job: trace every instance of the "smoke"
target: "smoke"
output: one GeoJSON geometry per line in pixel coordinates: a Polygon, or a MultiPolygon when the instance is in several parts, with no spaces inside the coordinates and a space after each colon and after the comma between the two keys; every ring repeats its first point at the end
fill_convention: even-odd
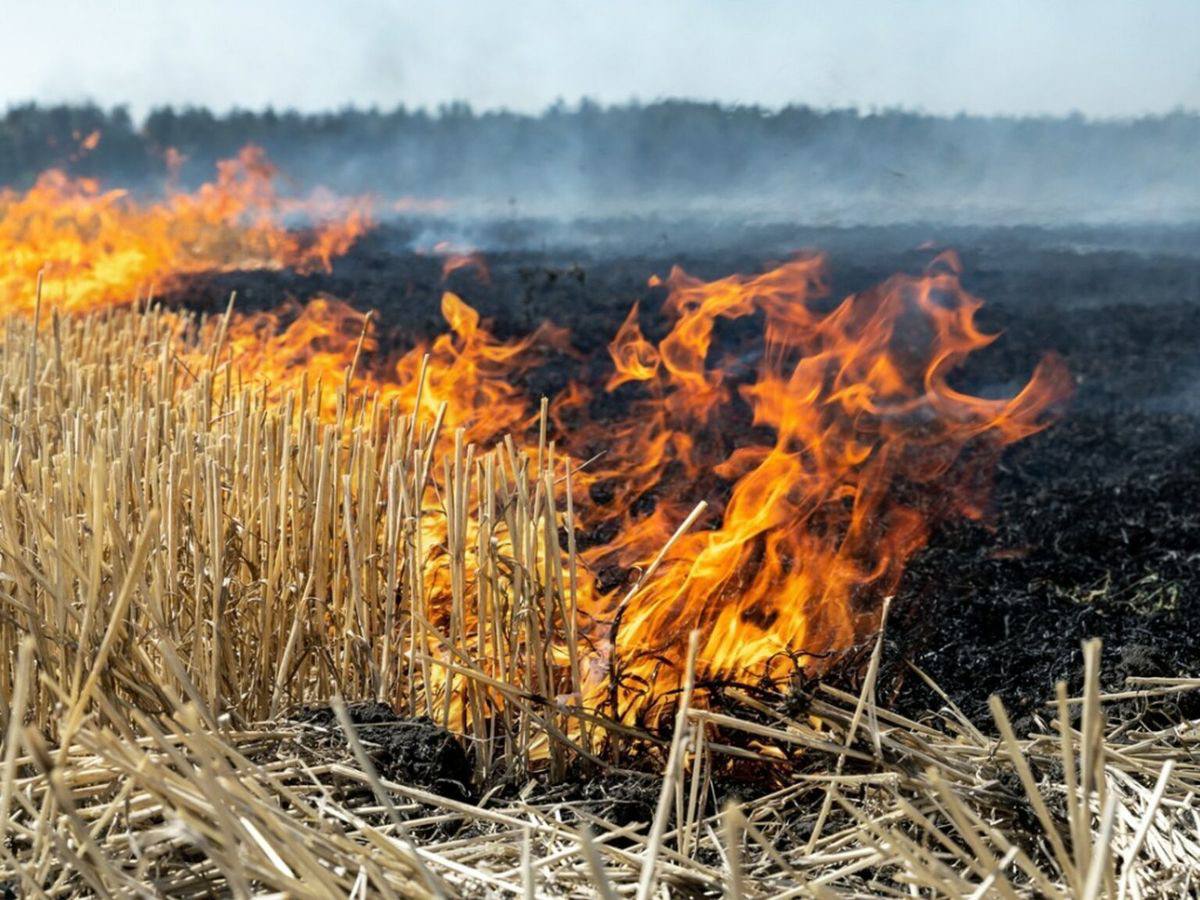
{"type": "MultiPolygon", "coordinates": [[[[936,117],[900,111],[873,114],[792,106],[778,111],[681,101],[603,107],[587,100],[572,106],[557,104],[539,116],[499,112],[476,114],[464,105],[448,107],[435,116],[406,111],[270,120],[243,117],[243,126],[301,184],[324,184],[341,191],[443,199],[458,219],[599,219],[615,216],[798,222],[829,226],[935,221],[947,224],[1174,223],[1200,220],[1200,116],[1182,113],[1133,120],[1093,121],[1078,117],[1056,118],[936,117]]],[[[155,143],[169,143],[194,132],[185,121],[161,115],[148,121],[146,131],[155,143]]],[[[224,146],[195,139],[190,151],[198,178],[242,136],[233,134],[224,146]]]]}
{"type": "Polygon", "coordinates": [[[320,185],[341,193],[379,196],[383,216],[441,209],[459,224],[549,218],[574,222],[633,216],[663,221],[788,222],[825,226],[934,222],[942,224],[1188,223],[1200,220],[1200,115],[1182,112],[1135,119],[940,117],[902,111],[877,113],[792,107],[775,110],[684,101],[609,106],[585,101],[553,105],[540,115],[475,111],[461,103],[431,113],[403,108],[314,114],[160,109],[138,122],[120,110],[109,114],[95,107],[15,108],[0,123],[0,183],[27,184],[45,167],[60,165],[126,186],[162,187],[167,147],[183,154],[185,186],[210,179],[217,160],[234,155],[246,142],[262,145],[298,191],[320,185]],[[99,145],[85,153],[77,151],[81,134],[102,133],[99,145]]]}
{"type": "MultiPolygon", "coordinates": [[[[1200,123],[1180,110],[1200,107],[1200,6],[1189,0],[1064,0],[1054,4],[1025,0],[999,4],[872,0],[843,6],[774,0],[587,3],[571,0],[327,4],[315,0],[105,5],[76,0],[49,0],[36,5],[13,5],[0,32],[0,102],[74,103],[60,118],[72,121],[84,103],[128,103],[129,122],[101,121],[105,142],[80,170],[128,180],[162,174],[161,152],[171,146],[191,158],[184,177],[193,184],[209,176],[213,162],[254,140],[302,184],[451,201],[456,220],[541,217],[574,220],[619,215],[785,220],[830,225],[928,220],[981,223],[1172,222],[1195,220],[1200,212],[1200,123]],[[238,113],[239,108],[309,111],[238,113]],[[657,98],[712,98],[712,103],[657,98]]],[[[57,124],[52,144],[10,114],[0,135],[0,182],[28,183],[34,165],[49,164],[82,126],[57,124]]]]}

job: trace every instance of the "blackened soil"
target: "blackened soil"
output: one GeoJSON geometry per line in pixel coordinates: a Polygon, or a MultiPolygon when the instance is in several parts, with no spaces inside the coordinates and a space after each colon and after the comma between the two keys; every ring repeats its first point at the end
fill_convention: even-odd
{"type": "MultiPolygon", "coordinates": [[[[970,716],[986,718],[987,695],[998,691],[1018,711],[1029,712],[1052,694],[1054,681],[1065,678],[1076,685],[1081,665],[1081,641],[1094,635],[1104,639],[1104,681],[1116,688],[1129,675],[1182,675],[1200,672],[1200,649],[1194,637],[1200,604],[1200,433],[1195,418],[1132,412],[1110,417],[1075,417],[1009,453],[998,481],[991,526],[962,525],[945,528],[909,566],[899,600],[909,605],[899,619],[912,630],[897,635],[898,650],[920,647],[913,660],[940,683],[970,716]]],[[[911,684],[903,704],[915,712],[937,701],[911,684]]]]}
{"type": "MultiPolygon", "coordinates": [[[[829,249],[835,295],[865,288],[898,271],[918,272],[932,255],[928,247],[955,246],[963,256],[965,287],[987,300],[980,324],[1005,333],[962,372],[961,386],[988,395],[999,396],[1021,384],[1044,351],[1059,352],[1078,381],[1076,394],[1058,425],[1006,452],[999,472],[990,523],[946,526],[911,563],[896,600],[891,660],[913,659],[972,717],[987,719],[986,696],[998,691],[1018,716],[1031,714],[1051,693],[1054,680],[1079,672],[1081,639],[1104,638],[1104,678],[1111,688],[1135,674],[1196,675],[1200,668],[1200,478],[1200,250],[1194,230],[1065,231],[908,228],[815,231],[781,228],[729,233],[722,242],[710,234],[693,249],[669,241],[627,249],[612,241],[604,249],[506,250],[488,255],[492,277],[485,283],[470,269],[459,270],[443,286],[438,259],[405,251],[403,231],[383,228],[370,235],[327,275],[232,273],[198,280],[180,293],[193,306],[220,310],[235,287],[241,308],[274,307],[287,294],[301,300],[323,290],[380,313],[381,329],[394,347],[443,330],[437,306],[443,287],[453,288],[494,322],[499,335],[524,334],[544,318],[570,327],[582,362],[562,357],[526,378],[527,391],[552,395],[580,370],[604,371],[606,345],[634,299],[642,302],[642,324],[651,338],[663,332],[656,312],[665,293],[646,284],[649,274],[665,275],[674,262],[705,278],[759,270],[798,246],[829,249]]],[[[941,702],[911,676],[898,686],[894,702],[913,714],[941,702]]],[[[396,728],[386,735],[401,766],[422,765],[396,728]]]]}
{"type": "MultiPolygon", "coordinates": [[[[401,718],[383,703],[365,702],[349,705],[347,710],[356,734],[380,775],[387,780],[424,789],[451,799],[466,800],[471,796],[472,768],[460,742],[450,733],[426,718],[401,718]]],[[[323,740],[343,748],[345,741],[334,711],[327,706],[301,710],[294,720],[318,727],[311,739],[316,742],[323,740]]]]}

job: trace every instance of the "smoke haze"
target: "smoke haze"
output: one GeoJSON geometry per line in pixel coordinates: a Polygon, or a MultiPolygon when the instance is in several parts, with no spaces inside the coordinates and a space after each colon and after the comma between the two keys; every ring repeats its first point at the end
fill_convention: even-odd
{"type": "Polygon", "coordinates": [[[344,194],[372,194],[382,215],[445,214],[457,219],[593,219],[628,215],[735,222],[757,219],[823,225],[932,221],[975,224],[1172,223],[1200,221],[1200,115],[1181,113],[1131,120],[1093,121],[1082,118],[935,117],[901,112],[874,114],[793,106],[778,111],[678,101],[605,107],[592,102],[555,106],[540,115],[473,111],[465,105],[449,106],[436,115],[403,109],[313,115],[241,112],[218,117],[204,109],[156,109],[140,124],[120,110],[107,112],[97,107],[14,107],[0,122],[0,182],[24,187],[50,166],[153,192],[166,186],[168,150],[187,159],[180,174],[186,187],[212,178],[216,161],[236,155],[247,142],[261,145],[299,191],[322,185],[344,194]],[[78,149],[89,134],[99,136],[95,148],[78,149]]]}
{"type": "Polygon", "coordinates": [[[772,0],[585,3],[571,0],[332,4],[310,0],[181,4],[53,1],[9,6],[0,33],[0,102],[10,110],[0,123],[0,183],[26,185],[49,165],[153,189],[163,185],[168,147],[185,154],[184,184],[211,178],[213,163],[257,142],[302,186],[447,201],[455,218],[592,218],[621,215],[756,218],[833,225],[931,220],[985,224],[1084,222],[1190,222],[1200,220],[1200,116],[1200,58],[1200,5],[1189,0],[968,3],[873,0],[840,5],[772,0]],[[104,135],[94,152],[75,153],[79,140],[96,130],[104,135]]]}

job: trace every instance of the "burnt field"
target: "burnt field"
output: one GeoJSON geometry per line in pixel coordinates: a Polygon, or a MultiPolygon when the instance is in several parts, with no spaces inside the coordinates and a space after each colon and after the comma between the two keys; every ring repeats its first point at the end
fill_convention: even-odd
{"type": "MultiPolygon", "coordinates": [[[[1045,351],[1061,355],[1075,380],[1075,393],[1053,427],[1005,451],[985,520],[942,526],[906,569],[894,604],[884,671],[892,703],[912,716],[942,703],[905,664],[914,662],[972,718],[985,717],[989,693],[999,693],[1021,719],[1036,714],[1057,679],[1079,679],[1082,638],[1104,638],[1103,682],[1119,690],[1129,675],[1193,675],[1200,667],[1200,649],[1190,635],[1200,607],[1200,256],[1195,229],[942,229],[926,226],[834,229],[681,227],[641,221],[555,231],[521,222],[477,227],[468,236],[485,249],[486,271],[472,264],[443,276],[443,257],[410,249],[431,244],[442,223],[397,223],[371,231],[327,273],[233,272],[193,278],[173,292],[171,301],[202,310],[220,310],[235,289],[241,311],[275,308],[284,296],[301,303],[323,292],[375,313],[383,355],[445,330],[438,303],[444,288],[458,293],[488,319],[498,337],[525,335],[545,319],[571,330],[571,351],[520,377],[524,393],[554,397],[575,376],[602,383],[609,342],[634,300],[640,301],[642,326],[653,341],[665,328],[656,314],[667,293],[647,280],[676,264],[704,279],[760,271],[800,248],[819,249],[829,255],[833,299],[877,284],[897,271],[920,272],[936,250],[952,246],[962,256],[964,288],[987,301],[978,321],[1002,339],[972,357],[957,384],[981,396],[1003,396],[1022,382],[1045,351]]],[[[747,318],[718,333],[717,350],[736,355],[759,324],[747,318]]],[[[622,404],[620,393],[595,400],[591,413],[600,420],[622,404]]],[[[722,485],[697,485],[698,501],[722,485]]]]}

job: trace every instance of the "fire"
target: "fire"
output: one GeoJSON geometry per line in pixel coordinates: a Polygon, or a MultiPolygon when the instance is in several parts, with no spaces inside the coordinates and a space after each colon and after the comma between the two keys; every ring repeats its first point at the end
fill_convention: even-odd
{"type": "Polygon", "coordinates": [[[282,197],[274,187],[275,171],[259,148],[246,147],[237,158],[219,163],[216,179],[191,193],[175,191],[159,202],[137,202],[124,190],[104,190],[94,179],[72,178],[57,169],[44,173],[28,191],[0,190],[0,254],[6,262],[0,277],[0,308],[8,312],[31,312],[35,302],[32,286],[43,271],[45,302],[67,312],[128,303],[184,274],[211,270],[260,267],[327,268],[369,225],[366,203],[320,196],[299,200],[282,197]],[[302,218],[319,221],[311,230],[297,232],[286,227],[287,218],[302,218]]]}
{"type": "Polygon", "coordinates": [[[430,342],[421,342],[392,359],[382,353],[377,329],[368,315],[335,298],[320,295],[302,305],[292,301],[272,311],[231,317],[226,352],[237,378],[266,388],[277,399],[304,379],[314,388],[319,382],[330,389],[323,393],[322,407],[331,419],[335,406],[334,388],[348,378],[356,396],[370,394],[385,406],[393,404],[407,413],[415,410],[423,421],[439,420],[447,433],[461,428],[468,443],[488,444],[508,433],[522,433],[533,419],[528,399],[512,382],[544,360],[547,352],[570,353],[568,331],[546,323],[524,338],[505,342],[494,336],[476,310],[450,291],[442,295],[441,310],[450,330],[430,342]]]}
{"type": "Polygon", "coordinates": [[[525,338],[505,342],[494,337],[476,311],[455,294],[446,291],[442,296],[441,311],[451,330],[428,344],[421,344],[402,356],[391,368],[391,384],[384,388],[384,396],[398,395],[404,408],[413,408],[419,398],[423,412],[431,416],[445,403],[444,422],[449,429],[464,428],[467,441],[484,444],[498,439],[508,432],[522,432],[532,419],[528,398],[512,383],[537,365],[546,350],[568,351],[568,332],[546,323],[525,338]],[[425,385],[420,384],[421,369],[425,367],[425,385]]]}
{"type": "MultiPolygon", "coordinates": [[[[952,388],[949,375],[973,352],[994,341],[973,323],[980,303],[960,286],[957,258],[945,253],[920,277],[898,276],[823,313],[825,266],[819,257],[800,258],[756,277],[735,276],[707,283],[674,270],[665,309],[675,326],[656,347],[642,338],[635,307],[610,346],[615,372],[606,389],[634,383],[640,389],[619,424],[605,423],[609,452],[592,478],[610,498],[588,510],[591,522],[611,522],[612,538],[587,552],[592,569],[646,567],[698,499],[708,500],[712,514],[672,546],[652,580],[631,595],[619,588],[598,599],[603,672],[616,715],[625,716],[680,685],[686,632],[700,630],[699,675],[709,681],[780,680],[858,642],[877,628],[881,598],[895,590],[906,562],[938,523],[953,515],[980,516],[999,448],[1046,427],[1052,410],[1072,389],[1064,366],[1056,358],[1043,359],[1022,391],[1003,401],[974,397],[952,388]],[[751,378],[745,358],[710,365],[716,322],[758,314],[765,320],[751,378]]],[[[585,441],[595,447],[599,435],[584,424],[585,441]]]]}
{"type": "MultiPolygon", "coordinates": [[[[780,680],[815,669],[875,632],[882,599],[896,590],[906,563],[943,520],[982,515],[999,450],[1045,427],[1072,387],[1062,362],[1044,358],[1023,388],[1005,400],[975,397],[953,386],[953,375],[971,354],[995,340],[974,324],[981,302],[962,288],[957,258],[947,252],[921,276],[899,275],[868,291],[830,303],[824,259],[804,255],[759,275],[701,281],[676,268],[666,280],[669,333],[656,343],[646,339],[636,303],[614,335],[603,417],[592,416],[595,385],[575,382],[549,405],[558,464],[570,465],[583,566],[577,577],[580,646],[547,651],[579,655],[587,704],[620,719],[653,718],[682,678],[687,633],[700,632],[699,677],[706,682],[780,680]],[[708,511],[672,544],[671,537],[702,499],[708,511]],[[717,339],[725,329],[756,339],[717,339]],[[652,578],[637,579],[662,554],[652,578]]],[[[368,226],[362,206],[319,193],[302,202],[285,200],[272,189],[273,168],[251,148],[220,167],[215,183],[150,204],[50,171],[27,193],[0,193],[0,244],[9,263],[0,276],[0,302],[9,313],[32,310],[32,282],[45,266],[48,302],[67,312],[130,301],[149,285],[201,270],[254,266],[326,267],[368,226]],[[298,212],[326,222],[309,232],[290,231],[283,222],[298,212]]],[[[219,350],[224,375],[282,396],[287,386],[348,383],[356,393],[443,427],[445,439],[484,448],[538,426],[537,401],[520,388],[522,377],[552,357],[560,362],[572,354],[568,332],[547,324],[522,339],[502,340],[464,299],[449,291],[441,297],[446,333],[394,354],[371,317],[335,298],[321,297],[207,326],[225,342],[219,350]]],[[[455,585],[435,574],[425,601],[432,626],[447,630],[455,585]]],[[[445,522],[429,515],[420,524],[434,573],[449,546],[445,522]]],[[[445,276],[466,264],[489,276],[482,255],[443,248],[445,276]]],[[[320,402],[328,418],[339,414],[330,389],[320,402]]],[[[468,616],[455,629],[487,632],[468,616]]],[[[442,503],[434,471],[429,505],[442,503]]],[[[488,503],[477,483],[470,503],[488,503]]],[[[455,539],[474,548],[474,534],[455,539]]]]}
{"type": "MultiPolygon", "coordinates": [[[[682,678],[684,634],[700,631],[699,675],[708,682],[783,680],[800,672],[820,670],[825,661],[875,632],[881,599],[896,589],[905,565],[938,524],[954,516],[982,516],[992,469],[1002,447],[1044,428],[1071,388],[1065,367],[1053,356],[1041,362],[1024,388],[1008,399],[983,399],[955,389],[950,376],[970,355],[995,340],[973,322],[981,302],[961,288],[956,257],[943,253],[922,276],[899,276],[828,308],[824,260],[805,256],[757,276],[703,282],[675,269],[664,310],[674,326],[657,345],[644,338],[634,305],[609,347],[613,370],[603,390],[627,394],[624,413],[595,420],[587,413],[592,396],[587,384],[574,383],[550,405],[559,443],[575,473],[577,519],[584,533],[600,536],[584,553],[578,584],[587,702],[620,718],[652,717],[682,678]],[[761,341],[717,365],[711,362],[718,322],[761,315],[761,341]],[[654,576],[630,592],[634,575],[648,567],[699,499],[708,502],[708,514],[669,548],[654,576]]],[[[298,373],[338,380],[360,348],[355,387],[460,430],[465,443],[486,447],[509,433],[525,433],[536,421],[531,400],[514,384],[553,353],[569,353],[569,335],[548,325],[521,340],[499,341],[465,300],[446,292],[441,303],[448,332],[389,361],[379,359],[380,344],[364,314],[324,297],[292,310],[287,327],[272,315],[242,320],[242,334],[260,347],[239,349],[248,371],[273,372],[280,383],[298,373]]],[[[428,595],[433,622],[442,626],[451,606],[448,581],[428,595]]],[[[445,543],[436,528],[425,536],[430,548],[445,543]]]]}
{"type": "Polygon", "coordinates": [[[447,280],[452,273],[461,269],[473,269],[479,281],[484,284],[490,284],[491,280],[490,270],[483,254],[479,250],[458,248],[449,241],[440,241],[433,246],[433,253],[443,257],[442,276],[443,282],[447,280]]]}

